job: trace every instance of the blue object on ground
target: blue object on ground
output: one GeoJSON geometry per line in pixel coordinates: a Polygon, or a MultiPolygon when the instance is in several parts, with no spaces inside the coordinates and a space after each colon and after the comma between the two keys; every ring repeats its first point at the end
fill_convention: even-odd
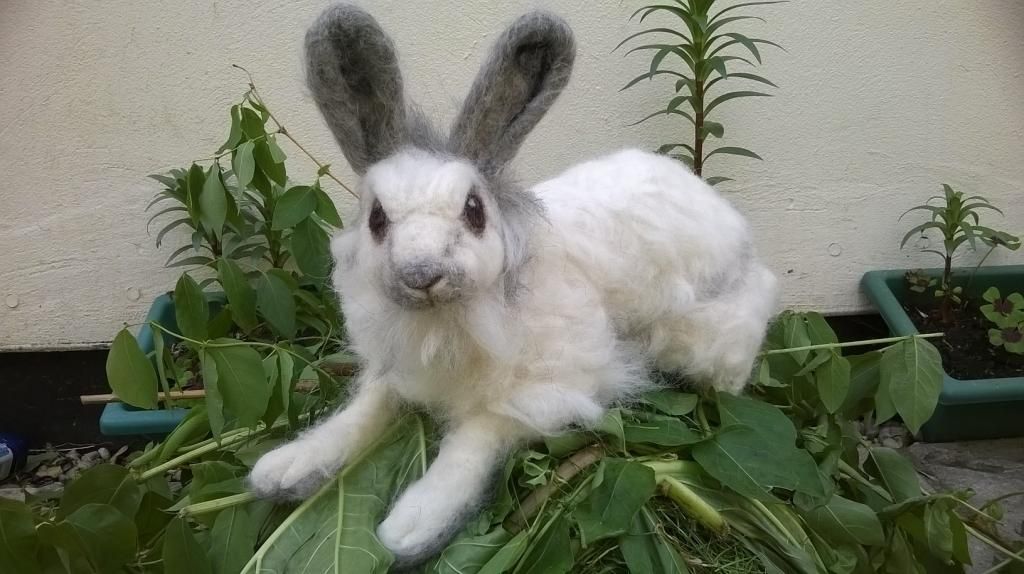
{"type": "Polygon", "coordinates": [[[10,433],[0,433],[0,445],[6,446],[7,450],[11,453],[12,461],[12,471],[25,463],[28,454],[27,447],[27,443],[25,439],[18,435],[10,433]]]}

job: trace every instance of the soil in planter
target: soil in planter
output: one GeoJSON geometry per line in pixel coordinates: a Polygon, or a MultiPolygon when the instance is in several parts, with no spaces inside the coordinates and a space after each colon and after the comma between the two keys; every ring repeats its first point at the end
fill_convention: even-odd
{"type": "Polygon", "coordinates": [[[964,381],[1024,376],[1024,355],[1016,355],[990,344],[988,333],[991,326],[972,301],[964,308],[957,307],[954,311],[953,322],[948,325],[942,322],[939,306],[904,305],[905,310],[919,331],[923,333],[942,332],[946,335],[935,343],[942,357],[944,369],[950,376],[964,381]]]}

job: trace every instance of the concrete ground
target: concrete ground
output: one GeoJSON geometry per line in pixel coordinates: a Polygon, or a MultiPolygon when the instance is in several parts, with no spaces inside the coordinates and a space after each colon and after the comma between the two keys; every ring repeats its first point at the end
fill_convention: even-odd
{"type": "MultiPolygon", "coordinates": [[[[953,443],[915,443],[905,449],[906,454],[910,457],[933,491],[971,489],[977,494],[969,501],[976,507],[980,507],[990,500],[1009,493],[1024,493],[1024,438],[953,443]]],[[[1024,539],[1024,495],[1008,498],[1000,503],[1005,511],[1001,523],[997,525],[999,537],[1011,543],[1021,543],[1024,539]]],[[[980,574],[1003,561],[1006,557],[971,537],[971,548],[974,565],[968,572],[980,574]]],[[[999,572],[1024,572],[1024,568],[1015,567],[1000,569],[999,572]]]]}

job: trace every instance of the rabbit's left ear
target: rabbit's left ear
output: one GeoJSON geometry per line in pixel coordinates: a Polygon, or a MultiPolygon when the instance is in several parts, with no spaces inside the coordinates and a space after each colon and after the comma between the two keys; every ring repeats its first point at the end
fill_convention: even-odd
{"type": "Polygon", "coordinates": [[[498,171],[513,158],[527,135],[549,109],[569,80],[575,55],[575,46],[571,30],[564,20],[551,14],[538,11],[521,16],[500,37],[475,81],[464,105],[453,125],[450,137],[454,153],[473,160],[484,173],[498,171]]]}

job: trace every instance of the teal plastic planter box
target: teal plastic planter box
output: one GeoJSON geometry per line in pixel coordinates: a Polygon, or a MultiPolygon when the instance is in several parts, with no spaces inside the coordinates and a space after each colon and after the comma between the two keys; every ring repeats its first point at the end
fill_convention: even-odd
{"type": "MultiPolygon", "coordinates": [[[[946,374],[937,407],[932,417],[921,429],[921,436],[926,442],[937,442],[1014,437],[1024,436],[1024,377],[992,379],[958,380],[946,374]]],[[[903,336],[919,333],[902,306],[908,291],[904,277],[907,270],[868,271],[861,280],[862,289],[875,306],[894,335],[903,336]]],[[[1024,290],[1024,265],[983,267],[979,269],[966,296],[976,299],[987,287],[994,286],[1004,293],[1024,290]]],[[[955,277],[966,278],[973,269],[958,269],[953,272],[955,277]]],[[[937,277],[942,274],[940,269],[924,270],[928,275],[937,277]]]]}
{"type": "MultiPolygon", "coordinates": [[[[100,418],[100,429],[102,434],[109,436],[138,435],[149,435],[160,436],[165,435],[175,428],[187,414],[188,409],[180,408],[153,410],[137,409],[123,403],[110,403],[105,406],[100,418]]],[[[167,293],[155,299],[146,317],[146,322],[138,333],[137,338],[142,351],[148,354],[154,350],[153,334],[148,324],[149,321],[157,321],[170,329],[177,329],[173,302],[167,293]]]]}

